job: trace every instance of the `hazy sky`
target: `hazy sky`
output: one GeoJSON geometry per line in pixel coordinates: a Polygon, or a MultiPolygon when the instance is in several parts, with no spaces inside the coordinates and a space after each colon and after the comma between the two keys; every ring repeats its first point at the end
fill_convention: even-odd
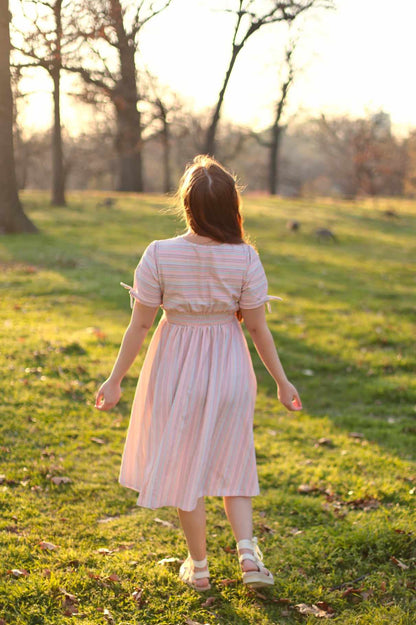
{"type": "MultiPolygon", "coordinates": [[[[302,35],[296,58],[301,69],[290,96],[289,114],[348,113],[356,115],[381,109],[390,114],[397,130],[416,125],[416,92],[414,80],[416,5],[416,0],[336,0],[336,11],[321,11],[303,18],[299,23],[302,35]]],[[[141,36],[141,58],[162,83],[191,100],[197,109],[214,104],[228,62],[233,19],[215,9],[228,5],[237,5],[236,1],[202,0],[173,0],[171,7],[148,24],[141,36]]],[[[226,98],[224,114],[235,121],[261,128],[270,122],[279,83],[279,65],[288,30],[284,25],[271,25],[263,28],[250,39],[238,58],[226,98]]],[[[42,128],[50,124],[50,98],[44,94],[32,97],[24,115],[25,122],[42,128]]],[[[72,134],[85,125],[85,108],[83,117],[71,98],[63,96],[63,120],[72,134]]],[[[49,80],[39,70],[36,74],[36,85],[46,92],[50,87],[49,80]]],[[[35,89],[35,82],[27,81],[26,89],[35,89]]]]}

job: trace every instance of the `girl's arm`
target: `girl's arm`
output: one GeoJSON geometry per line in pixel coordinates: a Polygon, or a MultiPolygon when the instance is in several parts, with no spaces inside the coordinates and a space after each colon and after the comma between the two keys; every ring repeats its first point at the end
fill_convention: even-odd
{"type": "Polygon", "coordinates": [[[241,309],[241,311],[245,325],[252,339],[257,351],[265,366],[276,382],[278,389],[278,398],[285,407],[292,411],[298,411],[302,409],[301,401],[298,393],[295,387],[291,384],[287,378],[280,360],[270,331],[267,325],[264,304],[254,309],[241,309]]]}
{"type": "Polygon", "coordinates": [[[96,396],[95,407],[100,410],[109,410],[117,404],[121,395],[121,389],[120,387],[122,380],[132,365],[140,350],[147,334],[152,325],[159,307],[149,307],[135,301],[131,319],[123,337],[119,352],[111,373],[109,377],[102,385],[99,389],[96,396]]]}

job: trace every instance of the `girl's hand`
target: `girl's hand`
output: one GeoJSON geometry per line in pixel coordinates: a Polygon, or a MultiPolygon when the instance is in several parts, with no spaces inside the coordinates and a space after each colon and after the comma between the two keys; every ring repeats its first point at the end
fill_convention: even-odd
{"type": "Polygon", "coordinates": [[[101,386],[98,391],[96,395],[95,403],[95,407],[99,410],[106,411],[111,410],[118,402],[121,396],[121,388],[119,383],[114,383],[111,379],[107,379],[101,386]]]}
{"type": "Polygon", "coordinates": [[[283,405],[290,411],[298,411],[302,410],[302,405],[301,400],[297,391],[293,384],[292,384],[287,380],[278,385],[278,398],[283,405]]]}

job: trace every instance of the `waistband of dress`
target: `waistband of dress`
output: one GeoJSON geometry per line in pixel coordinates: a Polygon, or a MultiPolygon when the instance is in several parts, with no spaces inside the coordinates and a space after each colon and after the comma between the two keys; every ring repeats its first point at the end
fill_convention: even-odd
{"type": "Polygon", "coordinates": [[[179,325],[193,325],[197,326],[208,325],[219,325],[232,322],[236,317],[233,312],[208,313],[180,313],[164,310],[164,317],[168,323],[179,325]]]}

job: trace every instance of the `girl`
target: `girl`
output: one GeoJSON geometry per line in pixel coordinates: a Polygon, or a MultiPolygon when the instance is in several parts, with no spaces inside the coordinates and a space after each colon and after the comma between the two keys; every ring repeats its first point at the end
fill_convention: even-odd
{"type": "Polygon", "coordinates": [[[295,388],[286,377],[265,319],[264,304],[269,301],[265,274],[256,250],[245,242],[240,211],[240,199],[235,180],[217,161],[207,156],[197,156],[182,177],[178,193],[188,228],[184,235],[153,242],[146,249],[135,271],[133,287],[129,287],[133,312],[111,375],[98,390],[95,406],[100,410],[110,410],[118,403],[121,393],[120,384],[136,357],[160,307],[165,311],[151,341],[140,373],[124,449],[119,479],[120,484],[139,492],[137,504],[153,509],[164,506],[176,506],[190,553],[180,569],[180,578],[198,591],[210,589],[206,552],[204,495],[223,496],[225,511],[236,540],[243,582],[252,586],[273,585],[273,575],[262,565],[262,555],[252,534],[252,497],[259,493],[253,437],[253,417],[257,385],[248,347],[239,321],[243,321],[264,364],[277,383],[279,399],[286,408],[293,411],[301,410],[301,401],[295,388]]]}

